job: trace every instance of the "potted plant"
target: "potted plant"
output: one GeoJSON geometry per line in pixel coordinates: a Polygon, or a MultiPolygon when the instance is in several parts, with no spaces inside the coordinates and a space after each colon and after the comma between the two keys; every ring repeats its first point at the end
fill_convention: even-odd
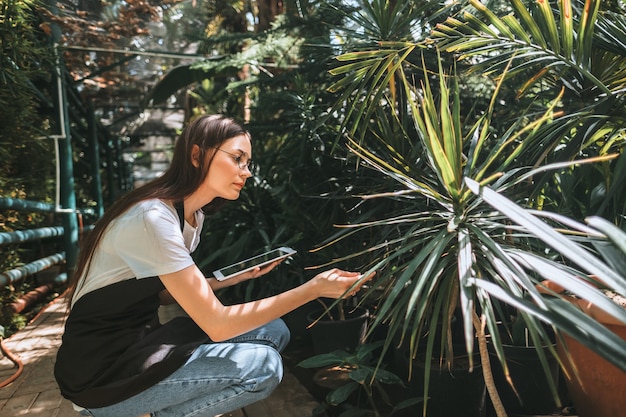
{"type": "MultiPolygon", "coordinates": [[[[446,75],[440,65],[437,101],[429,80],[425,74],[419,104],[408,102],[414,122],[413,130],[406,130],[417,136],[416,150],[423,153],[421,166],[414,166],[408,159],[417,157],[390,151],[394,155],[384,155],[378,147],[376,153],[352,139],[349,145],[353,152],[363,161],[404,186],[405,190],[384,194],[401,201],[389,217],[350,226],[354,230],[380,227],[386,252],[375,268],[381,269],[373,286],[382,286],[388,289],[378,308],[374,325],[387,322],[390,334],[384,347],[391,347],[394,334],[399,333],[408,343],[411,357],[415,356],[419,348],[428,357],[442,357],[442,369],[449,368],[455,355],[460,353],[468,357],[470,370],[479,364],[474,361],[475,344],[480,346],[480,361],[491,397],[495,397],[486,348],[486,328],[494,335],[499,320],[490,297],[502,290],[514,299],[526,293],[537,293],[533,277],[511,259],[509,253],[519,250],[534,250],[525,239],[510,239],[510,221],[487,205],[466,186],[463,177],[469,175],[486,182],[492,182],[502,190],[524,183],[524,179],[505,156],[516,141],[533,141],[532,134],[552,117],[550,110],[526,126],[515,122],[493,146],[484,147],[490,128],[491,110],[463,129],[456,77],[446,75]],[[452,340],[450,324],[457,311],[463,340],[452,340]],[[474,285],[474,280],[495,283],[494,287],[474,285]]],[[[535,314],[528,317],[529,334],[537,346],[550,339],[535,314]]],[[[431,360],[424,362],[424,414],[428,406],[431,360]]],[[[495,348],[500,359],[504,356],[499,338],[495,337],[495,348]]],[[[414,96],[413,87],[407,79],[405,97],[414,96]]],[[[377,119],[382,120],[386,115],[377,113],[377,119]]],[[[381,122],[382,129],[389,122],[381,122]]]]}
{"type": "MultiPolygon", "coordinates": [[[[567,334],[563,334],[559,341],[558,347],[565,366],[567,387],[579,416],[586,417],[601,415],[605,417],[620,417],[626,408],[626,372],[567,334]]],[[[567,292],[562,286],[548,280],[541,285],[547,293],[556,294],[602,324],[622,339],[626,341],[626,298],[599,280],[593,283],[605,296],[625,311],[620,317],[618,310],[610,314],[596,303],[591,301],[582,293],[567,292]]],[[[593,229],[605,235],[609,246],[602,241],[593,241],[599,255],[615,272],[626,271],[626,232],[601,217],[590,217],[586,221],[593,229]]],[[[581,228],[585,233],[590,231],[581,228]]],[[[626,281],[626,276],[621,277],[626,281]]],[[[588,285],[587,281],[581,281],[588,285]]]]}
{"type": "MultiPolygon", "coordinates": [[[[496,195],[507,196],[510,205],[541,208],[542,201],[555,201],[551,172],[562,172],[592,161],[608,164],[619,155],[621,127],[609,109],[623,98],[623,91],[610,73],[592,73],[587,63],[594,59],[596,46],[604,45],[603,54],[622,63],[624,58],[600,41],[620,30],[607,23],[608,15],[597,19],[599,2],[590,0],[584,9],[550,9],[547,4],[537,4],[537,13],[531,14],[520,2],[512,2],[504,20],[475,0],[471,11],[437,25],[430,42],[421,44],[401,39],[364,46],[340,56],[340,65],[331,72],[342,77],[331,89],[344,91],[342,98],[348,147],[362,166],[370,167],[395,183],[383,191],[361,193],[364,201],[382,200],[391,201],[385,216],[371,216],[346,224],[343,233],[349,235],[376,228],[380,235],[369,253],[383,269],[373,285],[387,288],[385,299],[380,302],[373,325],[388,323],[390,336],[385,347],[391,347],[394,333],[399,333],[416,355],[418,349],[451,360],[455,354],[449,328],[454,311],[460,311],[466,353],[472,355],[477,338],[484,377],[499,416],[506,414],[495,392],[486,349],[486,332],[490,334],[493,348],[499,361],[506,366],[504,349],[496,327],[501,318],[495,302],[503,301],[524,314],[529,337],[536,349],[536,354],[545,366],[548,355],[559,358],[544,324],[580,339],[625,370],[625,345],[611,331],[562,300],[541,294],[536,287],[549,269],[570,290],[579,285],[571,262],[562,262],[561,242],[578,244],[561,236],[555,243],[542,241],[528,228],[514,225],[516,219],[490,206],[481,190],[487,184],[496,195]],[[465,110],[474,104],[462,101],[462,88],[468,88],[469,76],[461,82],[452,62],[456,57],[440,55],[439,51],[460,52],[473,60],[468,68],[494,75],[490,104],[477,115],[465,110]],[[539,47],[535,41],[544,26],[550,27],[551,38],[539,47]],[[610,139],[617,147],[594,148],[594,138],[610,139]],[[539,81],[562,88],[550,95],[539,81]],[[507,81],[515,78],[524,80],[510,91],[507,81]],[[527,105],[519,105],[520,91],[530,97],[527,105]],[[528,62],[527,56],[538,56],[551,63],[546,67],[541,59],[528,62]],[[558,40],[568,45],[568,51],[556,50],[558,40]],[[567,42],[576,34],[581,41],[574,45],[567,42]],[[580,79],[589,90],[579,91],[580,79]],[[596,19],[602,33],[594,33],[596,19]],[[581,103],[572,101],[573,96],[581,97],[581,103]],[[447,61],[453,69],[443,71],[447,61]],[[426,344],[417,343],[426,334],[426,344]],[[439,70],[427,63],[438,62],[439,70]],[[514,114],[520,106],[526,110],[514,114]]],[[[623,283],[613,277],[610,285],[623,293],[623,283]]],[[[427,414],[428,381],[426,376],[424,394],[427,414]]],[[[474,82],[490,83],[474,73],[474,82]]],[[[589,254],[583,247],[574,250],[578,254],[589,254]]]]}
{"type": "Polygon", "coordinates": [[[355,296],[353,298],[336,302],[330,300],[318,299],[319,308],[311,310],[308,315],[309,328],[314,354],[328,353],[337,350],[353,352],[365,342],[369,320],[369,310],[357,304],[355,296]]]}
{"type": "Polygon", "coordinates": [[[544,280],[538,285],[538,289],[553,298],[542,298],[562,310],[557,341],[569,391],[578,413],[581,417],[603,416],[610,417],[622,415],[626,406],[624,392],[626,380],[626,367],[623,359],[626,342],[624,327],[626,323],[626,305],[624,296],[626,292],[626,278],[623,267],[626,253],[626,233],[605,219],[594,216],[586,219],[591,228],[565,217],[546,213],[540,213],[586,236],[586,242],[602,247],[602,253],[595,252],[590,248],[571,240],[538,218],[540,214],[528,212],[488,189],[482,189],[475,183],[470,182],[472,190],[481,194],[489,203],[541,240],[558,249],[562,256],[582,270],[559,270],[536,255],[527,256],[526,260],[544,280]],[[613,243],[614,248],[603,246],[607,242],[613,243]],[[569,318],[572,323],[564,323],[569,318]]]}
{"type": "Polygon", "coordinates": [[[419,397],[401,398],[395,401],[385,387],[386,385],[404,386],[401,378],[389,370],[381,367],[374,352],[379,349],[383,342],[379,341],[374,343],[366,343],[359,346],[353,351],[338,350],[313,356],[300,362],[298,366],[305,368],[312,368],[331,369],[341,374],[343,378],[328,385],[329,391],[325,398],[326,404],[320,404],[320,408],[339,407],[342,411],[339,417],[356,416],[372,416],[379,417],[383,415],[389,416],[415,405],[423,400],[419,397]]]}
{"type": "Polygon", "coordinates": [[[395,371],[415,395],[427,395],[428,406],[427,411],[427,416],[435,416],[484,417],[487,412],[487,404],[486,387],[481,369],[481,365],[478,352],[472,353],[473,359],[466,353],[463,345],[453,346],[454,354],[453,360],[447,362],[437,348],[430,352],[427,348],[422,349],[418,347],[414,357],[406,345],[402,344],[398,347],[394,347],[393,352],[395,371]],[[454,401],[449,400],[454,397],[454,401]]]}

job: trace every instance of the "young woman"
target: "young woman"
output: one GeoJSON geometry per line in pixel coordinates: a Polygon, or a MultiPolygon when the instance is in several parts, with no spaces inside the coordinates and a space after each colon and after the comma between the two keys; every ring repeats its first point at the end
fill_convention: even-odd
{"type": "Polygon", "coordinates": [[[274,268],[275,263],[221,282],[204,276],[189,255],[198,245],[205,214],[213,212],[226,200],[236,200],[251,174],[251,137],[241,126],[229,118],[214,115],[197,118],[186,127],[176,144],[171,165],[161,177],[126,194],[106,212],[86,239],[79,255],[70,294],[70,311],[55,366],[55,375],[63,396],[71,400],[83,415],[100,417],[141,416],[212,416],[232,411],[268,396],[281,380],[283,370],[280,352],[289,341],[289,332],[279,317],[318,297],[340,298],[355,293],[368,278],[357,273],[334,269],[323,272],[298,287],[272,297],[237,305],[224,306],[213,292],[219,288],[262,276],[274,268]],[[189,316],[176,318],[164,324],[158,323],[159,304],[177,302],[189,316]]]}

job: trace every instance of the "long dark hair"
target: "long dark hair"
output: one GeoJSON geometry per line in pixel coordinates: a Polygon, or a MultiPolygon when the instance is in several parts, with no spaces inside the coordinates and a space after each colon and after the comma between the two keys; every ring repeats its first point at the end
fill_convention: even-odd
{"type": "MultiPolygon", "coordinates": [[[[78,255],[76,268],[71,274],[67,299],[70,304],[81,278],[87,275],[93,255],[108,225],[132,206],[141,201],[154,198],[176,201],[181,201],[195,191],[202,183],[208,174],[209,168],[215,154],[215,148],[219,148],[226,140],[242,135],[250,136],[248,132],[239,124],[232,119],[221,115],[205,115],[192,120],[185,128],[176,142],[172,160],[168,169],[159,177],[125,194],[112,205],[96,223],[93,230],[87,235],[83,241],[78,255]],[[199,145],[200,153],[198,160],[202,162],[196,167],[192,162],[192,153],[193,145],[199,145]]],[[[218,198],[201,209],[207,214],[217,211],[224,203],[224,199],[218,198]]]]}

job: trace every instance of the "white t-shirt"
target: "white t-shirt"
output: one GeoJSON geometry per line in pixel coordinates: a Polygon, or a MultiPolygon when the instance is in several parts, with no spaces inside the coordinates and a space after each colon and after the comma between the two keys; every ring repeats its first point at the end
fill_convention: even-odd
{"type": "Polygon", "coordinates": [[[72,301],[72,305],[84,294],[127,279],[152,277],[179,271],[195,263],[190,255],[199,244],[204,215],[200,210],[195,213],[197,228],[193,227],[185,221],[183,233],[181,233],[179,218],[174,207],[158,199],[149,199],[141,202],[130,208],[110,224],[100,241],[91,263],[89,273],[85,280],[81,281],[72,301]]]}

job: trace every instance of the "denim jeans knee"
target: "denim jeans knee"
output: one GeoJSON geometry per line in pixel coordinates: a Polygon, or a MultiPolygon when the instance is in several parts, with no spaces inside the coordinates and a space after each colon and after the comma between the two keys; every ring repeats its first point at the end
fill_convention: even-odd
{"type": "Polygon", "coordinates": [[[285,322],[281,319],[276,319],[265,325],[236,337],[225,341],[226,342],[241,343],[239,342],[260,343],[267,344],[273,347],[280,352],[282,352],[290,341],[290,332],[285,322]]]}
{"type": "Polygon", "coordinates": [[[276,320],[268,324],[252,331],[222,343],[212,343],[199,346],[185,364],[171,375],[153,386],[135,396],[114,405],[102,408],[88,410],[96,417],[117,417],[121,415],[141,415],[149,413],[154,417],[184,417],[214,415],[228,413],[265,398],[270,395],[283,378],[283,364],[280,352],[289,342],[289,330],[282,320],[276,320]]]}
{"type": "Polygon", "coordinates": [[[274,347],[263,344],[242,342],[244,343],[219,343],[203,345],[197,349],[192,360],[165,380],[157,384],[157,389],[152,393],[155,402],[168,402],[168,407],[158,408],[152,415],[156,417],[184,417],[225,414],[268,397],[282,380],[283,372],[282,356],[274,347]]]}

